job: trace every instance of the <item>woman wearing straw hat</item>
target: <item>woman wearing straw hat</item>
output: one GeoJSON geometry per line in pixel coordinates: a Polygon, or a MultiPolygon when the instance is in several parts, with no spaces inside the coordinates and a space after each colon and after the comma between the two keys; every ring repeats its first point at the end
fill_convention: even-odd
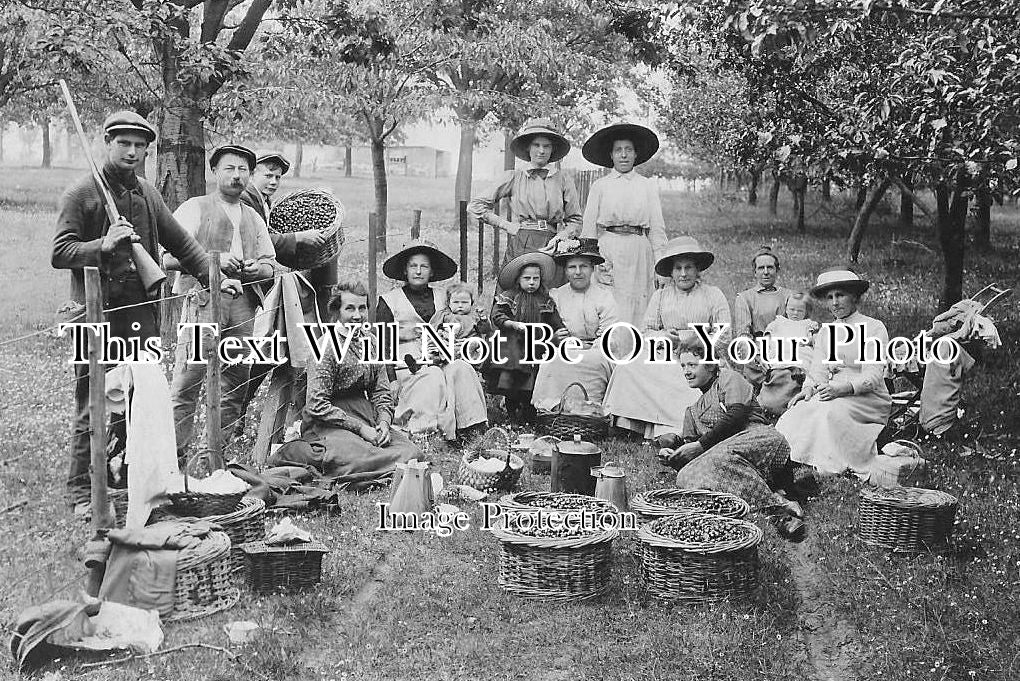
{"type": "MultiPolygon", "coordinates": [[[[700,274],[714,263],[714,255],[701,247],[693,237],[683,236],[669,241],[655,266],[655,273],[670,278],[670,283],[654,292],[647,307],[642,325],[644,337],[669,336],[677,353],[684,348],[701,348],[703,344],[697,332],[689,327],[690,322],[716,325],[731,324],[729,306],[720,288],[701,283],[700,274]]],[[[701,396],[698,391],[690,387],[678,363],[646,363],[647,354],[643,353],[636,361],[616,367],[607,391],[605,405],[607,412],[614,416],[615,425],[650,438],[667,433],[680,433],[683,427],[685,410],[701,396]]],[[[717,352],[728,342],[729,334],[728,328],[719,338],[717,352]]]]}
{"type": "Polygon", "coordinates": [[[543,252],[533,251],[518,256],[504,265],[499,274],[497,283],[503,293],[497,293],[490,317],[493,324],[507,341],[504,346],[505,363],[491,365],[486,371],[486,386],[489,393],[504,395],[507,412],[513,422],[531,422],[535,411],[531,403],[539,364],[521,364],[526,355],[525,340],[526,324],[545,324],[554,332],[564,327],[547,287],[556,273],[556,264],[552,257],[543,252]]]}
{"type": "Polygon", "coordinates": [[[599,340],[619,319],[613,294],[606,288],[592,284],[594,268],[603,262],[595,240],[567,239],[559,242],[555,248],[554,258],[565,271],[568,283],[549,291],[565,327],[556,333],[559,340],[569,337],[579,340],[581,348],[570,354],[578,358],[577,363],[570,363],[558,358],[540,365],[531,402],[536,408],[548,410],[559,404],[566,388],[575,382],[582,383],[591,402],[602,403],[613,369],[613,364],[601,349],[599,340]]]}
{"type": "MultiPolygon", "coordinates": [[[[527,167],[507,172],[497,184],[472,200],[469,209],[476,218],[506,231],[510,236],[503,262],[504,265],[523,252],[543,249],[563,238],[575,238],[581,230],[581,215],[576,187],[573,179],[551,165],[565,157],[570,149],[570,144],[564,136],[555,129],[550,118],[534,118],[527,121],[511,142],[511,150],[516,157],[528,163],[527,167]],[[513,220],[504,219],[497,213],[499,201],[505,198],[509,199],[513,220]]],[[[558,285],[564,282],[562,273],[558,273],[553,285],[558,285]]]]}
{"type": "Polygon", "coordinates": [[[856,338],[877,339],[884,351],[889,339],[885,325],[879,320],[863,315],[858,309],[861,297],[870,284],[850,269],[834,268],[821,273],[811,294],[827,303],[835,321],[824,325],[817,336],[811,367],[801,390],[790,402],[790,409],[781,416],[775,427],[790,443],[792,461],[813,466],[821,473],[839,473],[848,469],[866,475],[877,453],[876,440],[890,417],[891,399],[884,380],[884,364],[866,362],[877,357],[862,356],[858,343],[839,343],[852,330],[856,338]],[[833,349],[833,336],[836,340],[835,355],[840,362],[834,363],[826,361],[833,349]]]}
{"type": "Polygon", "coordinates": [[[468,431],[484,429],[487,418],[485,399],[481,384],[473,367],[462,359],[457,359],[441,367],[430,364],[419,366],[418,362],[427,359],[421,357],[421,329],[416,325],[427,323],[445,306],[445,291],[431,283],[451,278],[457,271],[456,263],[429,242],[415,241],[387,259],[382,267],[386,277],[406,283],[380,296],[376,313],[377,322],[399,324],[397,358],[411,357],[408,366],[388,367],[397,402],[393,423],[404,425],[412,433],[428,432],[440,429],[447,441],[466,436],[468,431]]]}
{"type": "Polygon", "coordinates": [[[637,173],[634,167],[650,159],[658,149],[659,141],[655,133],[646,127],[634,124],[615,124],[597,131],[583,144],[582,155],[592,163],[612,169],[609,174],[593,183],[586,204],[583,219],[582,237],[599,239],[600,252],[606,259],[606,269],[611,269],[613,290],[622,320],[639,327],[655,282],[653,267],[666,242],[665,229],[658,189],[654,181],[637,173]]]}

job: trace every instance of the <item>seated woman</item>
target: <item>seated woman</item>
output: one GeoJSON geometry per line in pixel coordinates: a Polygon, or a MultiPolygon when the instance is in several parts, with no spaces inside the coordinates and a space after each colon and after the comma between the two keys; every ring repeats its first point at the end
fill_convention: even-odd
{"type": "MultiPolygon", "coordinates": [[[[301,426],[301,439],[287,443],[271,458],[273,465],[294,464],[314,466],[327,476],[358,487],[383,479],[393,471],[397,463],[421,456],[421,452],[406,436],[390,427],[393,416],[393,403],[384,365],[362,361],[360,339],[354,338],[342,360],[329,350],[318,365],[309,369],[306,401],[301,426]]],[[[368,320],[367,290],[361,282],[348,280],[338,283],[328,304],[332,319],[341,324],[361,324],[368,320]]],[[[359,327],[337,329],[341,335],[363,333],[359,327]]]]}
{"type": "Polygon", "coordinates": [[[783,436],[767,424],[766,417],[755,400],[751,384],[735,371],[703,361],[704,352],[684,350],[680,355],[680,363],[689,386],[701,393],[696,402],[687,409],[682,433],[684,445],[660,450],[659,455],[663,462],[679,470],[676,480],[677,487],[688,489],[705,489],[733,494],[746,500],[753,510],[773,515],[780,534],[795,541],[802,539],[805,531],[801,507],[773,490],[789,480],[789,446],[783,436]]]}
{"type": "Polygon", "coordinates": [[[858,308],[861,296],[870,284],[848,269],[831,269],[820,274],[810,294],[826,301],[835,321],[824,325],[816,338],[811,368],[799,393],[790,401],[789,408],[779,419],[775,427],[790,443],[792,461],[812,466],[822,473],[839,473],[849,469],[865,475],[877,453],[876,440],[890,417],[891,401],[884,379],[884,364],[866,362],[877,357],[862,356],[857,343],[840,343],[851,329],[857,338],[861,333],[885,346],[889,338],[884,323],[859,313],[858,308]],[[837,339],[836,355],[838,363],[827,363],[833,336],[837,339]]]}
{"type": "MultiPolygon", "coordinates": [[[[730,324],[730,310],[724,295],[719,288],[700,283],[700,274],[714,262],[714,254],[702,249],[694,238],[685,236],[670,241],[656,265],[656,274],[672,277],[669,284],[653,293],[644,318],[643,337],[667,336],[672,340],[674,352],[686,348],[703,348],[703,343],[696,331],[688,327],[688,323],[730,324]]],[[[686,409],[698,399],[699,393],[688,386],[682,370],[676,362],[662,363],[647,363],[647,353],[643,352],[635,361],[617,366],[607,391],[605,403],[607,413],[612,414],[616,426],[630,430],[650,439],[663,433],[679,432],[683,426],[686,409]]],[[[729,333],[727,329],[716,344],[718,350],[728,342],[729,333]]]]}
{"type": "Polygon", "coordinates": [[[554,260],[564,266],[568,283],[549,291],[565,328],[559,329],[555,337],[559,342],[570,336],[580,341],[581,349],[568,353],[579,358],[578,363],[568,363],[558,358],[540,365],[535,381],[532,403],[536,408],[548,410],[559,404],[565,390],[571,383],[578,382],[584,386],[590,401],[602,403],[614,366],[600,348],[599,341],[608,328],[618,321],[617,308],[611,290],[592,283],[594,267],[604,262],[594,240],[568,240],[558,242],[554,260]]]}
{"type": "Polygon", "coordinates": [[[382,271],[388,278],[406,282],[404,286],[392,289],[380,297],[376,313],[377,323],[399,323],[397,358],[410,358],[409,366],[387,367],[397,399],[394,422],[406,426],[411,433],[429,432],[439,429],[449,442],[467,436],[470,432],[484,430],[487,419],[486,402],[480,381],[474,367],[460,358],[442,365],[430,364],[418,367],[418,363],[429,359],[422,357],[421,329],[417,325],[426,323],[446,307],[445,290],[429,284],[450,278],[456,273],[457,265],[452,259],[428,243],[417,241],[385,260],[382,271]]]}

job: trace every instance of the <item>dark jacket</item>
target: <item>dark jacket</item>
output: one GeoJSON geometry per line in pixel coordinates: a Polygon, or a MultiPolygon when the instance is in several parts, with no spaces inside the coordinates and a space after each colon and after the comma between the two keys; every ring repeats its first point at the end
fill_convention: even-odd
{"type": "MultiPolygon", "coordinates": [[[[53,268],[71,270],[71,298],[79,303],[85,300],[84,267],[92,266],[100,269],[106,291],[111,278],[127,272],[130,267],[131,244],[123,243],[112,254],[104,254],[101,249],[102,240],[109,227],[109,221],[98,189],[92,176],[87,175],[70,187],[61,198],[51,258],[53,268]]],[[[141,239],[140,245],[159,263],[158,246],[162,246],[179,260],[183,269],[193,275],[204,285],[208,285],[208,255],[195,239],[176,221],[157,189],[139,177],[135,186],[127,187],[108,165],[102,171],[110,188],[119,214],[130,222],[141,239]]],[[[109,294],[108,304],[117,305],[116,294],[109,294]]]]}

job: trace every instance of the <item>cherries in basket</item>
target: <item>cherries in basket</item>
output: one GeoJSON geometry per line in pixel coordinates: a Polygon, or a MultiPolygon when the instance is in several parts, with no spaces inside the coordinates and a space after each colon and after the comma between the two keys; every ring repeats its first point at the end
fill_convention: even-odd
{"type": "Polygon", "coordinates": [[[316,194],[303,194],[287,198],[276,205],[270,214],[269,227],[278,231],[289,231],[298,226],[302,229],[317,229],[324,230],[329,228],[336,218],[337,208],[328,197],[316,194]]]}
{"type": "Polygon", "coordinates": [[[669,537],[683,543],[696,544],[712,544],[721,542],[738,541],[747,537],[748,529],[738,522],[725,518],[699,514],[673,516],[656,522],[653,529],[659,534],[669,537]]]}
{"type": "Polygon", "coordinates": [[[730,500],[724,497],[709,497],[697,495],[683,495],[657,501],[662,505],[669,508],[697,510],[714,514],[723,514],[736,512],[739,507],[730,500]]]}

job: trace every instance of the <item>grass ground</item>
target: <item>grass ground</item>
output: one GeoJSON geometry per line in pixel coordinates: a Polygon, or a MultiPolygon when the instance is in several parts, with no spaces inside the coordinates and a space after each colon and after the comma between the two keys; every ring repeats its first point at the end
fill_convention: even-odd
{"type": "MultiPolygon", "coordinates": [[[[1014,303],[1000,307],[997,319],[1005,346],[989,356],[967,384],[971,438],[962,445],[933,447],[930,483],[959,497],[961,504],[954,551],[944,556],[894,557],[865,546],[855,539],[856,485],[843,479],[831,482],[808,508],[811,532],[805,544],[790,548],[766,527],[761,590],[752,602],[700,608],[661,605],[649,600],[638,583],[633,539],[619,540],[612,595],[595,604],[559,605],[510,598],[496,586],[497,546],[487,534],[470,530],[450,537],[374,532],[375,502],[386,499],[386,492],[344,497],[337,511],[298,519],[331,548],[321,587],[301,596],[248,597],[230,612],[167,628],[166,647],[198,641],[232,649],[232,658],[219,651],[194,649],[111,667],[86,668],[80,658],[58,660],[40,672],[46,679],[388,679],[393,678],[486,679],[1010,679],[1020,677],[1016,648],[1020,618],[1015,592],[1020,580],[1020,504],[1016,426],[1020,421],[1020,380],[1017,345],[1020,316],[1014,303]],[[221,627],[232,620],[255,620],[263,628],[250,645],[229,645],[221,627]]],[[[67,341],[42,334],[21,341],[18,337],[53,324],[53,311],[66,299],[67,275],[47,266],[56,197],[77,171],[14,171],[0,191],[0,229],[8,247],[1,252],[0,349],[0,517],[7,529],[0,541],[0,627],[7,630],[22,607],[75,592],[84,574],[74,555],[88,534],[62,504],[71,396],[67,341]]],[[[782,214],[778,220],[730,195],[668,193],[663,198],[670,234],[693,233],[718,254],[705,278],[729,296],[751,283],[747,255],[761,244],[774,242],[783,259],[784,284],[806,288],[820,268],[838,261],[850,218],[843,204],[809,204],[809,233],[795,234],[782,214]]],[[[930,225],[896,231],[893,216],[883,215],[865,245],[860,269],[873,283],[865,311],[887,321],[892,334],[916,332],[931,320],[939,287],[939,260],[930,225]]],[[[414,208],[424,210],[423,232],[456,254],[451,182],[395,177],[391,189],[390,244],[400,244],[414,208]]],[[[991,281],[1017,284],[1018,214],[999,208],[993,218],[995,251],[967,255],[968,291],[991,281]]],[[[365,273],[365,225],[372,194],[369,180],[326,176],[294,182],[291,186],[331,185],[351,211],[343,264],[353,274],[365,273]]],[[[639,443],[612,440],[604,448],[627,468],[631,492],[669,484],[639,443]]],[[[435,466],[448,479],[455,473],[458,452],[439,450],[435,466]]],[[[524,486],[540,489],[547,479],[525,475],[524,486]]],[[[15,676],[12,668],[0,665],[0,678],[15,676]]]]}

